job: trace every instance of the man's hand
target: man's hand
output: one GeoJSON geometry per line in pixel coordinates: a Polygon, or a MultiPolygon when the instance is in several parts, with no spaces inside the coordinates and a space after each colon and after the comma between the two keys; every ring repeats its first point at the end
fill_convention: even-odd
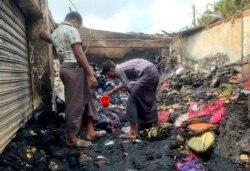
{"type": "Polygon", "coordinates": [[[95,76],[93,75],[89,77],[88,78],[88,79],[90,83],[91,88],[93,88],[93,89],[97,87],[98,83],[95,76]]]}
{"type": "Polygon", "coordinates": [[[96,74],[93,68],[91,67],[90,66],[92,75],[96,76],[96,74]]]}
{"type": "Polygon", "coordinates": [[[53,43],[51,42],[50,33],[46,30],[42,30],[40,33],[40,38],[45,41],[49,43],[53,43]]]}
{"type": "Polygon", "coordinates": [[[106,95],[111,96],[115,93],[116,93],[125,87],[124,86],[121,82],[119,85],[107,93],[106,95]]]}
{"type": "Polygon", "coordinates": [[[105,95],[112,96],[114,92],[113,90],[112,90],[110,91],[105,95]]]}

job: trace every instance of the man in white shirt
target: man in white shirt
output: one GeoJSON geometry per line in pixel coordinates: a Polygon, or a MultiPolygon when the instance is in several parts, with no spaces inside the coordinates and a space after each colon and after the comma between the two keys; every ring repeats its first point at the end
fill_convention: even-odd
{"type": "Polygon", "coordinates": [[[97,85],[97,81],[95,77],[95,73],[89,64],[84,53],[83,52],[82,48],[80,35],[77,29],[81,26],[82,22],[82,18],[78,12],[72,11],[66,15],[64,22],[60,24],[58,28],[55,30],[51,36],[45,30],[40,33],[41,38],[49,43],[51,43],[55,46],[57,53],[63,58],[63,62],[60,68],[60,77],[64,85],[65,89],[65,110],[66,118],[67,136],[66,145],[73,147],[88,147],[92,145],[91,141],[97,137],[101,137],[107,133],[104,131],[95,131],[93,125],[93,120],[97,120],[97,113],[94,102],[90,87],[95,88],[97,85]],[[78,137],[82,127],[83,127],[83,120],[87,120],[87,130],[86,141],[78,137]],[[84,114],[88,114],[85,118],[84,114]]]}

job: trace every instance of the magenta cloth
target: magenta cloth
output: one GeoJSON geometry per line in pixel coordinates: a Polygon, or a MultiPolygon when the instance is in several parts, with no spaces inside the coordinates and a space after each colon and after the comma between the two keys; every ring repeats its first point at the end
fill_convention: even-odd
{"type": "Polygon", "coordinates": [[[167,122],[168,118],[169,120],[169,115],[171,115],[167,112],[161,112],[159,116],[159,121],[162,122],[167,122]]]}
{"type": "Polygon", "coordinates": [[[211,118],[210,123],[213,124],[219,124],[224,117],[226,110],[226,108],[224,107],[214,113],[212,117],[211,118]]]}
{"type": "Polygon", "coordinates": [[[218,123],[223,117],[226,111],[226,105],[224,100],[219,99],[215,101],[215,102],[201,110],[196,112],[194,111],[189,112],[188,116],[188,120],[192,120],[192,119],[204,116],[206,116],[211,115],[209,116],[213,117],[213,120],[211,119],[212,122],[216,122],[218,123]],[[217,114],[216,115],[216,116],[213,115],[217,114]]]}
{"type": "Polygon", "coordinates": [[[117,128],[119,126],[121,122],[120,123],[120,119],[118,115],[114,113],[111,113],[111,118],[110,127],[113,128],[117,128]]]}
{"type": "Polygon", "coordinates": [[[177,168],[181,171],[205,171],[205,170],[202,160],[197,157],[197,156],[192,153],[191,155],[190,153],[190,155],[183,158],[176,164],[177,168]]]}

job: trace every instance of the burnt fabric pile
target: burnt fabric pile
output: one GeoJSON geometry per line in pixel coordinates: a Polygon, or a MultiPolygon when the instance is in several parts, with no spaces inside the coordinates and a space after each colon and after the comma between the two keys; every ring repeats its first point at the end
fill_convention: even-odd
{"type": "MultiPolygon", "coordinates": [[[[126,119],[125,112],[126,101],[129,95],[124,91],[111,98],[109,107],[103,108],[99,101],[99,98],[117,85],[117,82],[113,83],[100,75],[100,71],[98,67],[94,66],[97,76],[99,84],[96,90],[96,97],[97,107],[100,117],[99,121],[95,123],[95,129],[104,129],[109,132],[106,136],[93,141],[94,146],[89,148],[81,149],[70,148],[65,145],[65,124],[63,107],[58,113],[50,113],[43,111],[36,113],[29,121],[24,128],[21,129],[0,156],[0,170],[92,170],[114,170],[135,171],[139,170],[148,171],[156,170],[163,171],[167,170],[196,171],[204,171],[208,170],[215,171],[237,171],[245,170],[249,163],[250,149],[250,125],[247,117],[248,111],[248,104],[247,99],[250,92],[250,81],[246,80],[242,81],[242,77],[238,65],[230,65],[219,68],[215,67],[211,68],[211,73],[199,73],[182,68],[175,72],[162,73],[161,80],[158,91],[157,101],[159,114],[159,124],[145,130],[141,130],[136,140],[128,140],[119,138],[120,133],[129,131],[128,123],[126,119]]],[[[63,101],[59,99],[57,104],[63,106],[63,101]]]]}
{"type": "MultiPolygon", "coordinates": [[[[161,83],[159,102],[162,102],[159,107],[160,115],[160,122],[164,124],[166,123],[172,123],[174,128],[178,129],[178,133],[176,137],[177,142],[181,144],[177,150],[177,151],[185,156],[177,160],[176,167],[180,170],[206,170],[207,166],[205,165],[210,162],[211,156],[219,151],[221,156],[227,158],[243,167],[247,167],[249,160],[249,152],[242,152],[249,146],[245,144],[245,148],[236,148],[228,150],[224,147],[225,152],[220,149],[223,143],[232,145],[232,140],[235,138],[230,138],[231,142],[225,142],[220,139],[220,132],[223,132],[225,129],[224,125],[231,112],[236,112],[228,109],[240,104],[244,110],[237,111],[236,115],[243,115],[246,120],[241,122],[248,125],[247,114],[247,96],[249,93],[246,87],[247,81],[246,83],[242,81],[242,76],[240,73],[240,67],[237,63],[219,68],[215,66],[209,74],[199,73],[195,73],[189,70],[183,71],[175,75],[171,74],[164,78],[161,83]],[[231,154],[233,150],[235,153],[231,154]]],[[[245,139],[245,142],[250,140],[247,135],[243,135],[241,138],[245,139]]],[[[233,129],[234,125],[227,125],[228,128],[233,129]]],[[[241,132],[243,128],[236,128],[241,132]]],[[[230,133],[230,130],[225,131],[230,133]]]]}

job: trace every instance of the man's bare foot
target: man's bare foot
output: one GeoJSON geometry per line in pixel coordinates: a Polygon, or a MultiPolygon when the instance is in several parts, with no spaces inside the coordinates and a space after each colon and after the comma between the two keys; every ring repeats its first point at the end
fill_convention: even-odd
{"type": "Polygon", "coordinates": [[[100,137],[102,137],[106,135],[106,131],[104,130],[100,130],[102,131],[95,131],[95,132],[91,134],[87,134],[85,139],[89,141],[92,141],[100,137]]]}
{"type": "Polygon", "coordinates": [[[66,141],[66,145],[70,147],[80,148],[84,148],[93,146],[93,144],[89,141],[84,140],[79,138],[75,138],[71,139],[67,139],[66,141]]]}
{"type": "Polygon", "coordinates": [[[137,135],[134,133],[129,132],[129,133],[122,134],[118,137],[120,138],[127,139],[132,139],[133,140],[137,138],[137,135]]]}

